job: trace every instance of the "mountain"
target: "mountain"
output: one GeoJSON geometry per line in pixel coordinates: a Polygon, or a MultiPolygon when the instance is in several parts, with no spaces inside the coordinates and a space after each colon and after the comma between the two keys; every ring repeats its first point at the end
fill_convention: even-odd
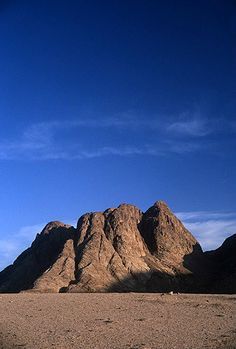
{"type": "Polygon", "coordinates": [[[144,213],[133,205],[123,204],[116,208],[111,208],[103,212],[87,213],[78,219],[77,228],[58,222],[50,222],[36,238],[29,249],[24,251],[14,262],[0,273],[0,292],[18,292],[22,291],[35,292],[125,292],[133,291],[156,292],[180,291],[185,292],[236,292],[235,272],[236,260],[236,236],[227,239],[219,249],[204,253],[196,240],[164,202],[158,201],[144,213]]]}
{"type": "Polygon", "coordinates": [[[235,234],[228,238],[227,238],[219,248],[213,251],[206,252],[206,256],[212,265],[212,285],[213,283],[212,291],[219,293],[236,293],[236,234],[235,234]]]}

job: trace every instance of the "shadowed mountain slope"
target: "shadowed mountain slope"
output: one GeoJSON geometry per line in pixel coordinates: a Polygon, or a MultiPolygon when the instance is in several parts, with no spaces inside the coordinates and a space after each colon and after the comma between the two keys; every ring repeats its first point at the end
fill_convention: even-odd
{"type": "Polygon", "coordinates": [[[74,271],[74,250],[73,245],[75,229],[72,227],[59,222],[52,222],[47,225],[40,234],[37,234],[36,238],[32,244],[31,247],[26,250],[17,258],[13,264],[9,266],[0,273],[0,292],[17,292],[34,288],[44,291],[51,290],[58,292],[59,288],[67,284],[71,279],[71,270],[73,270],[72,275],[74,271]],[[53,273],[57,280],[48,284],[48,277],[59,263],[63,263],[63,268],[57,273],[53,273]],[[69,274],[66,276],[62,274],[62,270],[65,270],[65,274],[69,274]],[[45,280],[42,286],[41,279],[45,280]],[[60,284],[58,289],[55,284],[60,284]],[[66,259],[68,254],[70,256],[66,259]],[[70,265],[72,262],[73,266],[70,265]]]}
{"type": "Polygon", "coordinates": [[[204,253],[196,240],[164,202],[158,201],[143,214],[136,206],[123,204],[117,208],[109,209],[104,212],[87,213],[79,219],[76,229],[72,227],[59,222],[50,222],[36,238],[31,247],[22,253],[12,265],[3,270],[0,274],[0,292],[17,292],[21,291],[42,292],[88,292],[129,291],[164,292],[168,291],[199,292],[235,292],[235,284],[231,279],[235,280],[235,238],[227,239],[223,245],[215,251],[204,253]]]}
{"type": "Polygon", "coordinates": [[[205,254],[212,266],[213,271],[212,276],[212,291],[220,293],[236,293],[236,233],[230,237],[226,239],[222,245],[217,249],[213,251],[206,252],[205,254]]]}

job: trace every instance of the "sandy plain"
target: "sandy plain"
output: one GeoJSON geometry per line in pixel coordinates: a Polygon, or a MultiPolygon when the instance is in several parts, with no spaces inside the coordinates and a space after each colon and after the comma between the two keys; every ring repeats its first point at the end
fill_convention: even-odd
{"type": "Polygon", "coordinates": [[[121,294],[117,293],[111,294],[42,294],[23,293],[19,294],[0,294],[0,348],[9,349],[13,348],[42,349],[54,348],[61,349],[73,348],[80,349],[182,349],[214,348],[227,349],[236,348],[236,295],[219,295],[153,294],[131,293],[121,294]]]}

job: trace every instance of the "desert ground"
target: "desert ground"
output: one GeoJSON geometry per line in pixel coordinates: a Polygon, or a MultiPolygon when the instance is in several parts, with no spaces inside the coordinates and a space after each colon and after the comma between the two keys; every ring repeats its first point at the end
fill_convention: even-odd
{"type": "Polygon", "coordinates": [[[121,294],[117,293],[109,294],[102,293],[86,294],[44,294],[23,293],[19,294],[0,294],[0,348],[8,349],[13,348],[46,349],[51,348],[64,349],[71,348],[96,349],[175,349],[220,348],[225,349],[236,348],[236,295],[213,295],[157,294],[129,293],[121,294]]]}

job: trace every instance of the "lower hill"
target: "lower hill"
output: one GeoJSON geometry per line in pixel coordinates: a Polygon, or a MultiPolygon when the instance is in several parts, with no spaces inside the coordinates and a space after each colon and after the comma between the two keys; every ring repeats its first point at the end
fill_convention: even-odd
{"type": "Polygon", "coordinates": [[[50,222],[36,238],[29,249],[24,251],[14,262],[0,273],[0,292],[19,292],[23,291],[34,292],[127,292],[131,291],[142,292],[166,292],[173,291],[178,292],[211,293],[236,293],[236,287],[236,234],[228,239],[217,250],[204,253],[196,240],[164,202],[158,201],[144,213],[132,205],[123,204],[116,208],[111,208],[103,212],[88,213],[79,218],[77,228],[58,222],[50,222]]]}

